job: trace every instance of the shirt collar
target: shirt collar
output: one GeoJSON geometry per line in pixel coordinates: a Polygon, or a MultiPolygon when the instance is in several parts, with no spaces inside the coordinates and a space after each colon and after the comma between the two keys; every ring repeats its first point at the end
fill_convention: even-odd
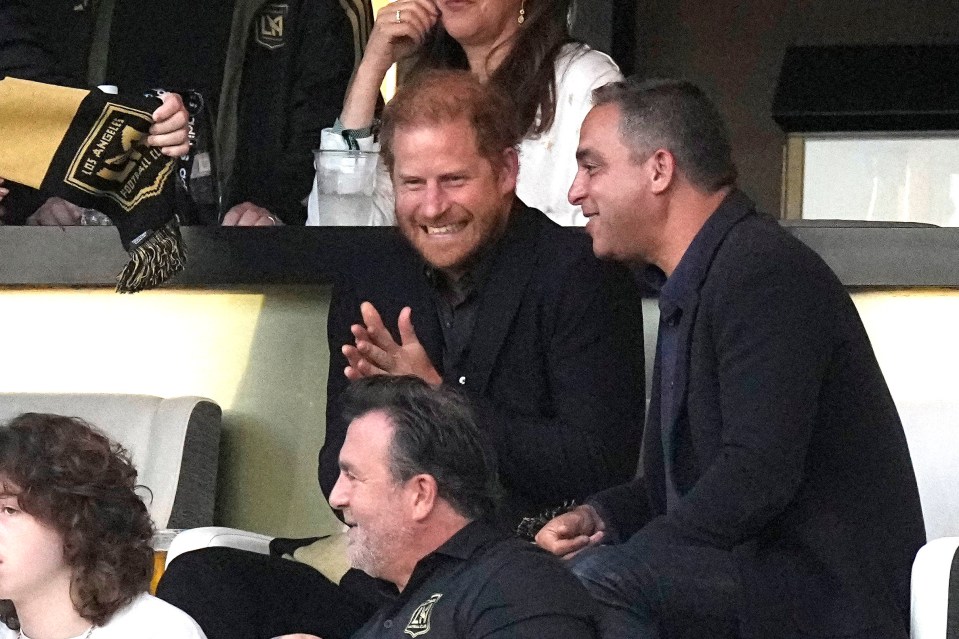
{"type": "Polygon", "coordinates": [[[457,561],[466,561],[480,549],[502,539],[510,537],[509,533],[499,530],[489,523],[483,521],[475,520],[466,525],[435,550],[418,561],[403,592],[411,592],[420,586],[437,568],[450,559],[457,561]]]}
{"type": "Polygon", "coordinates": [[[675,318],[677,313],[682,311],[686,299],[697,290],[705,278],[714,255],[723,241],[729,229],[742,215],[744,210],[751,210],[753,205],[749,198],[734,188],[723,200],[717,209],[708,218],[687,248],[675,270],[665,281],[660,290],[659,305],[662,320],[667,322],[675,318]]]}
{"type": "Polygon", "coordinates": [[[465,560],[471,557],[476,551],[492,542],[508,537],[509,535],[503,531],[499,530],[489,523],[481,520],[474,520],[466,525],[427,557],[434,555],[443,555],[461,560],[465,560]]]}

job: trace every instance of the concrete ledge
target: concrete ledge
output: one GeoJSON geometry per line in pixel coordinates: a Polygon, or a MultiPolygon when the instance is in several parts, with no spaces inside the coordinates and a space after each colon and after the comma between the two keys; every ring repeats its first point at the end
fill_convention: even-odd
{"type": "MultiPolygon", "coordinates": [[[[243,228],[187,227],[183,229],[189,260],[186,270],[166,285],[171,288],[228,288],[267,284],[326,284],[347,256],[376,250],[395,230],[382,227],[243,228]]],[[[907,287],[959,287],[959,229],[909,226],[852,226],[845,223],[838,225],[786,225],[793,234],[819,253],[848,287],[902,288],[907,287]]],[[[114,228],[101,227],[0,227],[0,287],[112,286],[126,259],[114,228]]]]}

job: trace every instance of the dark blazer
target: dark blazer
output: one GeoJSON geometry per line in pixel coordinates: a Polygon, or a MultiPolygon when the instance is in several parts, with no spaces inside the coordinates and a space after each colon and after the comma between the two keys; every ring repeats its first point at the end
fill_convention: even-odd
{"type": "Polygon", "coordinates": [[[517,202],[510,223],[479,294],[479,307],[466,366],[462,371],[442,371],[443,337],[421,259],[398,233],[352,257],[335,287],[327,326],[331,357],[328,391],[326,440],[320,454],[319,481],[327,497],[338,476],[337,457],[347,429],[338,400],[347,383],[340,346],[353,341],[349,326],[360,321],[359,303],[370,300],[398,341],[396,322],[400,309],[409,304],[417,335],[445,382],[464,389],[473,400],[497,450],[508,515],[526,514],[573,499],[582,500],[593,492],[628,480],[635,472],[643,423],[644,383],[641,300],[630,272],[594,258],[587,235],[553,224],[546,216],[517,202]]]}
{"type": "Polygon", "coordinates": [[[643,456],[644,477],[594,497],[601,512],[624,536],[636,532],[635,543],[707,546],[733,552],[746,589],[740,629],[746,637],[908,637],[910,564],[925,538],[916,482],[899,417],[856,309],[838,279],[815,253],[754,209],[746,197],[734,191],[703,227],[712,237],[694,292],[681,306],[673,424],[660,424],[660,382],[657,362],[643,456]],[[667,514],[662,432],[669,432],[675,453],[673,474],[681,498],[667,514]]]}

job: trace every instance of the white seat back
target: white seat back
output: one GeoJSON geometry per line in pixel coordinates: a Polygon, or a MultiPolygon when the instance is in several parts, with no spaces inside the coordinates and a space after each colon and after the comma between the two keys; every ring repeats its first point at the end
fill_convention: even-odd
{"type": "Polygon", "coordinates": [[[896,402],[902,420],[918,485],[928,541],[947,536],[959,536],[959,398],[943,398],[932,400],[896,402]]]}
{"type": "Polygon", "coordinates": [[[919,552],[914,562],[911,578],[911,639],[957,639],[959,635],[959,627],[952,628],[952,634],[949,633],[949,581],[955,555],[959,546],[959,537],[942,537],[929,542],[919,552]]]}

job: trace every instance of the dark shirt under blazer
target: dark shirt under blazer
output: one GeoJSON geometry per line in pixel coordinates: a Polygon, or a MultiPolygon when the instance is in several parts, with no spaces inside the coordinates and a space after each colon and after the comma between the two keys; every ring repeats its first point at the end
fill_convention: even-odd
{"type": "Polygon", "coordinates": [[[446,383],[464,389],[477,408],[497,451],[509,520],[572,499],[582,500],[592,493],[628,480],[635,473],[645,405],[641,298],[630,271],[594,258],[587,235],[555,224],[540,212],[516,202],[507,231],[478,289],[476,320],[465,362],[458,370],[443,370],[443,334],[438,322],[433,289],[425,277],[423,261],[397,233],[380,243],[372,242],[349,260],[335,286],[328,321],[330,352],[326,440],[320,455],[320,484],[327,496],[338,476],[337,458],[348,424],[343,420],[338,399],[347,384],[341,346],[353,341],[349,326],[360,321],[359,303],[371,301],[398,342],[397,317],[403,306],[411,306],[413,323],[418,337],[446,383]]]}
{"type": "Polygon", "coordinates": [[[925,538],[917,487],[901,423],[861,320],[847,292],[822,259],[768,217],[758,214],[746,196],[734,191],[710,218],[693,244],[696,254],[683,256],[697,263],[692,285],[680,302],[671,408],[662,411],[659,362],[655,371],[643,456],[644,477],[596,496],[593,501],[622,538],[636,533],[635,543],[710,547],[732,551],[739,566],[745,591],[740,622],[744,637],[851,637],[875,639],[908,637],[910,564],[925,538]],[[663,437],[672,445],[671,475],[680,497],[667,508],[663,437]],[[672,423],[661,423],[661,414],[672,415],[672,423]]]}

